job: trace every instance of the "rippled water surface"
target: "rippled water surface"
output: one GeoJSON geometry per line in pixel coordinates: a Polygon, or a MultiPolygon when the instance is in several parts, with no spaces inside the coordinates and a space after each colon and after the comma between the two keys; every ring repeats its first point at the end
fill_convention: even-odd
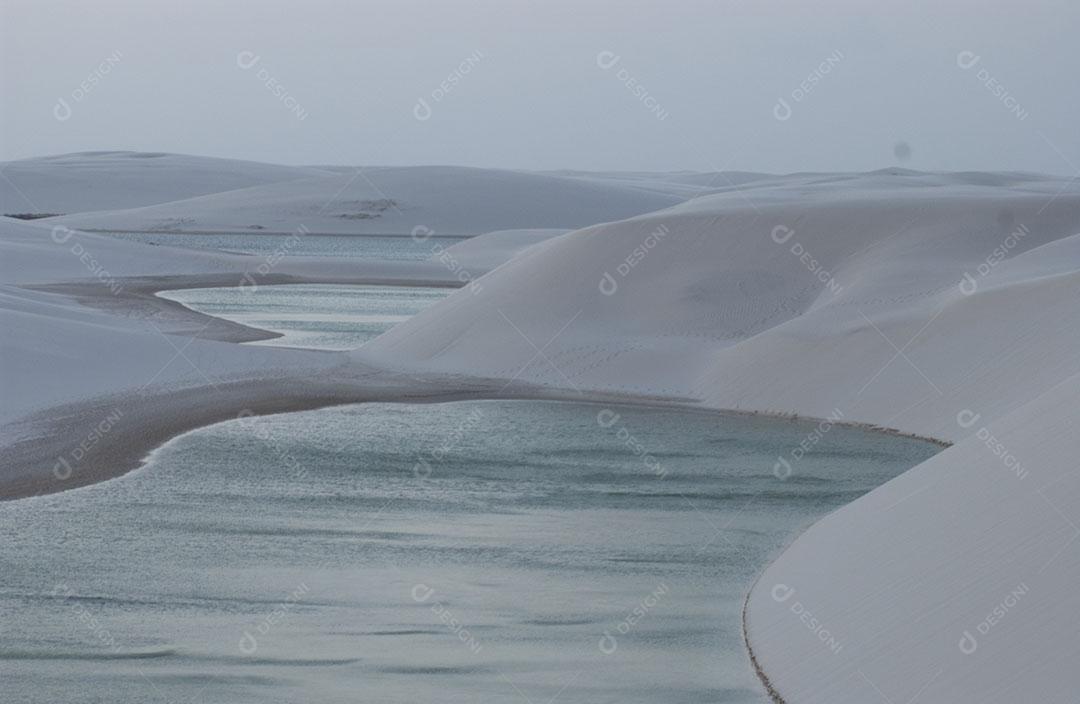
{"type": "MultiPolygon", "coordinates": [[[[181,436],[155,452],[147,467],[117,480],[52,496],[0,504],[0,701],[43,703],[191,704],[421,702],[765,702],[741,642],[739,609],[753,579],[782,545],[809,523],[931,455],[937,448],[926,443],[846,428],[822,429],[815,424],[684,411],[547,402],[473,401],[434,405],[366,404],[222,423],[181,436]],[[781,481],[773,472],[779,456],[789,458],[792,474],[781,481]],[[797,462],[791,454],[802,442],[813,448],[797,462]]],[[[250,295],[231,288],[166,293],[200,310],[287,334],[273,344],[351,348],[444,295],[444,291],[385,287],[267,286],[250,295]]]]}
{"type": "Polygon", "coordinates": [[[815,431],[813,424],[679,411],[546,402],[493,401],[422,405],[368,404],[223,423],[184,435],[155,452],[148,467],[114,481],[66,493],[0,504],[0,700],[33,703],[498,702],[764,702],[741,643],[739,614],[743,596],[768,559],[803,526],[934,453],[924,442],[833,427],[781,482],[772,472],[777,459],[815,431]]]}

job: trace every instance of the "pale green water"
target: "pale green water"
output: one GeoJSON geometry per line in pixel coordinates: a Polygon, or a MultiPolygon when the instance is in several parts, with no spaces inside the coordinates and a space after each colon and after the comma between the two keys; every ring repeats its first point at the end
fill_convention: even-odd
{"type": "MultiPolygon", "coordinates": [[[[740,609],[749,585],[778,549],[810,522],[932,455],[938,448],[918,441],[834,426],[781,481],[773,466],[816,430],[815,424],[669,410],[545,402],[475,401],[435,405],[367,404],[223,423],[184,435],[155,452],[148,467],[114,481],[47,497],[0,503],[0,701],[39,704],[220,704],[398,702],[405,703],[766,702],[740,640],[740,609]]],[[[190,306],[290,334],[279,342],[338,348],[354,346],[443,295],[438,291],[368,287],[265,287],[251,297],[234,289],[181,292],[190,306]]]]}
{"type": "Polygon", "coordinates": [[[254,327],[283,333],[283,337],[251,343],[271,345],[343,350],[357,347],[447,296],[452,289],[396,286],[359,286],[316,284],[299,285],[261,285],[256,288],[209,288],[168,291],[157,294],[200,312],[228,319],[254,327]]]}
{"type": "Polygon", "coordinates": [[[0,504],[0,529],[6,537],[0,565],[0,672],[4,701],[45,703],[500,702],[752,702],[766,701],[744,655],[738,612],[750,583],[777,549],[809,522],[931,455],[937,448],[911,440],[834,427],[784,482],[772,475],[777,455],[796,447],[814,425],[664,410],[622,409],[611,428],[597,423],[598,406],[541,402],[464,402],[439,405],[370,404],[225,423],[184,435],[157,452],[149,467],[115,481],[53,496],[0,504]],[[648,466],[618,435],[622,428],[652,455],[648,466]]]}

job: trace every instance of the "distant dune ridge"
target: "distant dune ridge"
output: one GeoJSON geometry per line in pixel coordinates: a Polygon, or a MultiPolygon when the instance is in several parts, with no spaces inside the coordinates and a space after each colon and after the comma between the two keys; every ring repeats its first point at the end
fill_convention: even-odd
{"type": "Polygon", "coordinates": [[[571,176],[532,172],[444,166],[339,168],[319,167],[290,167],[194,157],[129,153],[96,153],[11,162],[0,166],[8,180],[0,180],[0,198],[6,214],[33,212],[63,214],[49,222],[89,230],[196,232],[292,232],[302,225],[311,233],[408,235],[420,227],[443,235],[474,235],[497,230],[527,228],[572,228],[621,219],[678,204],[695,188],[661,177],[650,180],[589,175],[571,176]]]}
{"type": "Polygon", "coordinates": [[[31,213],[69,214],[90,211],[141,207],[224,191],[330,174],[319,169],[175,154],[110,151],[59,155],[0,163],[0,214],[31,213]]]}
{"type": "MultiPolygon", "coordinates": [[[[108,190],[84,212],[28,223],[0,219],[0,324],[4,325],[2,448],[46,432],[42,414],[58,404],[95,403],[100,412],[139,393],[203,389],[207,382],[181,360],[146,381],[182,340],[193,362],[238,383],[269,384],[275,375],[364,388],[386,368],[495,395],[508,386],[597,399],[599,394],[658,397],[720,409],[844,419],[952,442],[953,447],[815,524],[764,571],[747,600],[747,640],[777,696],[790,704],[880,701],[957,702],[1069,701],[1080,688],[1075,616],[1080,606],[1080,480],[1075,473],[1080,434],[1080,183],[1022,173],[928,174],[893,168],[864,174],[541,174],[446,167],[331,169],[276,180],[252,166],[268,180],[214,193],[183,193],[167,202],[115,205],[108,190]],[[246,333],[141,298],[90,291],[86,281],[139,288],[124,276],[199,277],[202,284],[229,285],[259,258],[151,247],[52,228],[240,230],[249,225],[285,232],[308,222],[312,231],[351,233],[495,233],[449,249],[484,277],[361,348],[341,355],[235,345],[246,333]],[[93,252],[94,267],[71,249],[93,252]]],[[[272,274],[296,280],[461,282],[434,248],[431,261],[388,265],[285,257],[272,274]]],[[[45,203],[63,205],[67,183],[44,168],[35,187],[45,203]]],[[[797,448],[781,448],[774,469],[778,482],[801,477],[797,448]]],[[[98,174],[129,173],[128,157],[98,174]]],[[[169,156],[162,164],[174,168],[195,157],[169,156]]],[[[227,161],[232,180],[243,168],[227,161]]]]}

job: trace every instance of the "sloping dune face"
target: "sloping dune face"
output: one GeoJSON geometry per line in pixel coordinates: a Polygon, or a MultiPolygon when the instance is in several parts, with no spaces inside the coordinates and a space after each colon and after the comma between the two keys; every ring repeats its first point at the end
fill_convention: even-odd
{"type": "MultiPolygon", "coordinates": [[[[791,413],[869,423],[954,441],[954,447],[825,519],[798,539],[763,575],[747,599],[746,630],[756,661],[778,697],[787,702],[958,701],[1066,701],[1075,698],[1080,570],[1080,486],[1075,470],[1080,435],[1080,187],[1060,180],[1012,174],[932,175],[884,172],[859,176],[804,176],[702,197],[663,212],[580,230],[543,242],[355,353],[404,365],[572,388],[690,397],[712,407],[791,413]]],[[[800,473],[798,453],[789,447],[777,456],[777,482],[800,473]]]]}
{"type": "Polygon", "coordinates": [[[701,399],[709,406],[828,416],[838,409],[848,418],[948,439],[963,437],[953,418],[957,402],[976,404],[985,415],[1001,415],[1080,367],[1080,358],[1072,354],[1074,309],[1080,254],[1080,189],[1059,181],[988,175],[976,186],[966,177],[879,173],[856,177],[790,177],[787,183],[702,197],[657,213],[568,233],[540,244],[363,349],[361,353],[416,366],[587,389],[676,395],[701,399]],[[1003,372],[1024,363],[1026,353],[1039,356],[1022,374],[1003,372]]]}
{"type": "Polygon", "coordinates": [[[747,638],[765,675],[787,703],[862,703],[875,701],[962,702],[1064,702],[1077,700],[1077,614],[1080,609],[1080,479],[1077,475],[1080,376],[1073,376],[1002,419],[989,420],[963,408],[953,415],[969,426],[970,437],[815,524],[762,574],[749,597],[746,610],[747,638]]]}
{"type": "Polygon", "coordinates": [[[55,220],[74,228],[141,231],[236,232],[252,231],[289,232],[302,228],[314,233],[375,234],[474,235],[502,229],[549,228],[576,228],[599,222],[618,220],[682,203],[683,196],[600,178],[578,178],[514,171],[442,166],[414,167],[365,167],[293,181],[272,183],[148,207],[69,216],[55,220]]]}
{"type": "Polygon", "coordinates": [[[330,174],[319,169],[177,154],[117,151],[67,154],[0,163],[0,214],[68,214],[87,211],[140,207],[257,185],[330,174]]]}

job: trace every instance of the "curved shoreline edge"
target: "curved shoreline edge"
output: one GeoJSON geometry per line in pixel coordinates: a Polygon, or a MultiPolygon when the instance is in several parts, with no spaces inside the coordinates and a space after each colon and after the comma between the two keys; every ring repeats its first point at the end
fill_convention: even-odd
{"type": "MultiPolygon", "coordinates": [[[[120,394],[49,407],[8,425],[29,430],[28,436],[0,446],[11,475],[0,480],[0,501],[48,495],[117,478],[144,466],[147,455],[182,434],[221,422],[246,417],[305,411],[334,406],[362,403],[437,403],[468,400],[532,400],[675,409],[718,416],[758,417],[811,423],[824,419],[781,412],[704,408],[695,399],[544,387],[499,379],[428,376],[424,378],[399,370],[343,364],[316,375],[259,376],[212,385],[200,385],[148,395],[120,394]],[[123,405],[136,420],[104,433],[80,461],[76,470],[57,477],[56,461],[71,451],[71,437],[84,438],[109,411],[123,405]],[[205,403],[206,395],[217,395],[213,403],[205,403]]],[[[929,442],[945,449],[950,442],[862,422],[838,421],[834,425],[929,442]]]]}
{"type": "MultiPolygon", "coordinates": [[[[264,415],[312,410],[323,407],[368,402],[434,403],[461,400],[551,400],[674,408],[705,413],[816,422],[826,419],[775,410],[726,409],[703,407],[697,398],[589,390],[573,390],[495,378],[426,374],[409,370],[368,366],[349,360],[345,353],[306,349],[313,359],[338,360],[337,365],[290,374],[275,370],[255,370],[222,384],[202,384],[145,395],[131,391],[47,407],[6,424],[3,429],[17,429],[19,438],[0,446],[8,476],[0,477],[0,501],[55,493],[116,478],[143,466],[148,454],[180,434],[245,415],[264,415]],[[97,439],[93,450],[80,459],[77,472],[65,470],[63,479],[55,477],[57,460],[71,451],[71,437],[84,439],[110,410],[119,406],[130,409],[127,422],[97,439]],[[219,394],[212,404],[202,402],[207,394],[219,394]]],[[[203,313],[156,294],[171,290],[235,285],[237,273],[127,277],[122,295],[114,295],[97,282],[69,282],[24,286],[28,289],[60,294],[107,313],[148,318],[161,317],[180,327],[176,334],[197,334],[203,339],[234,343],[278,338],[281,334],[203,313]]],[[[328,277],[269,274],[263,284],[317,284],[461,287],[458,282],[428,282],[409,277],[328,277]]],[[[865,422],[836,420],[830,423],[950,446],[946,441],[865,422]]]]}
{"type": "MultiPolygon", "coordinates": [[[[37,436],[0,447],[24,472],[16,472],[15,481],[0,481],[0,501],[35,497],[83,487],[117,478],[145,466],[153,452],[186,432],[248,415],[256,416],[305,411],[345,404],[372,402],[435,403],[468,400],[544,400],[676,409],[722,416],[762,417],[817,423],[826,419],[781,411],[705,408],[698,399],[595,391],[579,391],[478,377],[415,375],[402,370],[361,367],[356,363],[329,368],[324,374],[242,379],[215,387],[198,386],[141,398],[99,397],[67,405],[48,407],[12,424],[38,426],[37,436]],[[100,419],[102,410],[118,403],[136,407],[139,423],[103,437],[92,456],[79,466],[79,474],[58,479],[52,461],[66,453],[61,437],[84,437],[85,433],[70,433],[71,420],[100,419]],[[202,404],[203,396],[212,392],[226,393],[213,404],[202,404]],[[52,466],[50,473],[24,471],[28,466],[52,466]],[[63,425],[68,432],[59,432],[58,425],[63,425]]],[[[164,291],[221,285],[227,276],[146,277],[127,289],[131,292],[121,300],[100,297],[96,286],[77,283],[27,287],[71,296],[83,304],[116,312],[164,312],[177,320],[201,323],[209,332],[205,338],[236,343],[277,338],[282,334],[199,312],[157,294],[164,291]]],[[[741,615],[742,637],[752,668],[773,704],[788,704],[770,680],[751,643],[748,620],[749,600],[761,574],[745,594],[741,615]]],[[[838,420],[832,424],[924,441],[946,448],[951,442],[870,423],[838,420]]],[[[330,283],[301,277],[280,275],[265,283],[330,283]]],[[[378,281],[370,279],[342,284],[433,285],[422,281],[378,281]]],[[[799,535],[795,536],[762,570],[778,560],[799,535]]]]}
{"type": "Polygon", "coordinates": [[[745,596],[741,613],[741,630],[745,647],[753,670],[766,691],[766,693],[774,704],[787,704],[780,693],[775,689],[763,667],[757,658],[749,637],[748,626],[748,610],[750,594],[757,585],[756,579],[745,596]]]}

